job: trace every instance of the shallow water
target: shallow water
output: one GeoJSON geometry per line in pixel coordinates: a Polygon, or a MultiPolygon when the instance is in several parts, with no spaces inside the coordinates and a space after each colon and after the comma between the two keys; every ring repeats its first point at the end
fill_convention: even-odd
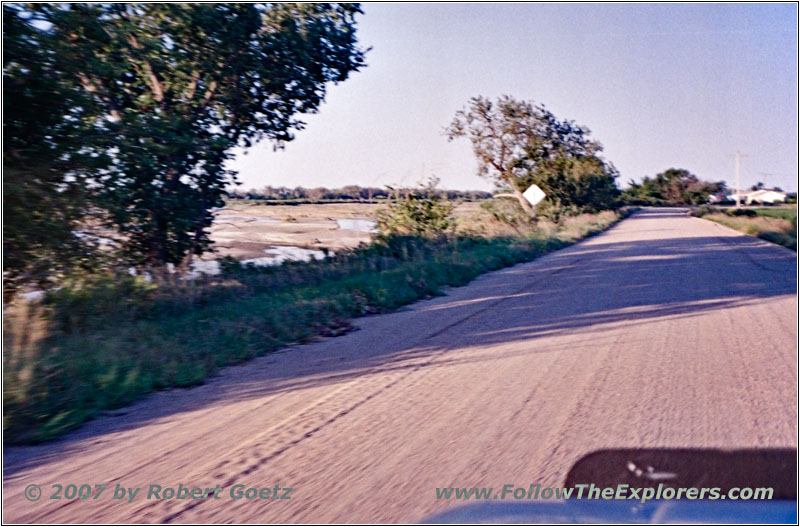
{"type": "MultiPolygon", "coordinates": [[[[271,256],[242,260],[241,263],[245,265],[252,264],[259,266],[279,265],[285,261],[303,261],[307,262],[313,259],[317,260],[321,260],[326,257],[325,252],[319,250],[315,250],[294,246],[273,246],[268,249],[264,249],[264,252],[271,256]]],[[[327,253],[333,255],[332,250],[327,253]]]]}
{"type": "Polygon", "coordinates": [[[191,280],[198,278],[203,274],[208,275],[216,275],[221,272],[220,263],[216,260],[194,260],[191,264],[191,270],[182,278],[191,280]]]}
{"type": "Polygon", "coordinates": [[[374,232],[376,228],[376,222],[372,220],[364,218],[349,218],[345,219],[335,219],[339,229],[346,230],[352,230],[362,232],[374,232]]]}
{"type": "MultiPolygon", "coordinates": [[[[322,260],[326,258],[326,254],[322,251],[293,246],[273,246],[263,251],[270,256],[241,260],[242,265],[252,264],[258,267],[279,265],[285,261],[301,261],[322,260]]],[[[213,276],[220,274],[221,270],[220,262],[216,260],[193,260],[189,271],[179,279],[186,280],[194,280],[203,275],[213,276]]],[[[19,294],[18,297],[28,301],[34,301],[42,299],[46,291],[38,290],[28,292],[19,294]]],[[[126,270],[132,276],[138,276],[137,268],[131,267],[126,270]]],[[[152,279],[150,273],[145,272],[140,275],[149,283],[152,279]]],[[[168,271],[174,272],[176,267],[172,264],[167,264],[168,271]]],[[[328,256],[334,256],[334,251],[328,251],[328,256]]]]}

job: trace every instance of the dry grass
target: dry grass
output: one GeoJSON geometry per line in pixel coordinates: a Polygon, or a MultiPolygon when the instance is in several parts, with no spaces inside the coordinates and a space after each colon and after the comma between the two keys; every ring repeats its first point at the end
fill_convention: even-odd
{"type": "Polygon", "coordinates": [[[792,232],[794,228],[790,222],[784,219],[771,217],[761,216],[750,217],[742,216],[732,216],[721,213],[712,213],[703,217],[712,220],[748,234],[755,235],[762,231],[792,232]]]}
{"type": "Polygon", "coordinates": [[[796,226],[790,221],[783,218],[760,215],[754,216],[736,216],[719,212],[714,212],[701,216],[705,219],[711,220],[744,233],[758,237],[787,247],[796,251],[797,243],[796,226]]]}

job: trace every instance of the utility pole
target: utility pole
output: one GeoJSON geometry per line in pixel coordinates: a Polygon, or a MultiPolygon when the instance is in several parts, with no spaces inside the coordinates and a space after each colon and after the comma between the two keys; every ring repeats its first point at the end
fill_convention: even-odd
{"type": "Polygon", "coordinates": [[[740,174],[740,161],[741,157],[747,157],[738,152],[737,152],[734,157],[735,157],[735,164],[736,190],[736,208],[740,208],[741,189],[740,174]]]}

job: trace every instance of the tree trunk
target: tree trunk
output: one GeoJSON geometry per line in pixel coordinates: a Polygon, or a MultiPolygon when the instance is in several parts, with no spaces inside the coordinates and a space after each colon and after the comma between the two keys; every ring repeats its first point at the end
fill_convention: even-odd
{"type": "Polygon", "coordinates": [[[530,203],[523,195],[523,193],[515,189],[514,191],[514,195],[523,209],[529,216],[534,217],[536,216],[535,209],[530,203]]]}

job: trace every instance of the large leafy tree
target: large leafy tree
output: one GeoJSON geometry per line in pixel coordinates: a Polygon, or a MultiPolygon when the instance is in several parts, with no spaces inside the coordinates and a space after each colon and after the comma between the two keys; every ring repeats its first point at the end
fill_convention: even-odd
{"type": "Polygon", "coordinates": [[[207,230],[213,219],[212,209],[221,205],[225,186],[236,178],[226,166],[234,146],[246,146],[265,138],[282,144],[304,125],[297,115],[316,111],[324,98],[327,83],[342,81],[364,64],[364,52],[357,46],[354,17],[361,11],[356,4],[215,4],[147,4],[35,4],[31,7],[48,37],[49,51],[59,58],[64,89],[80,89],[104,118],[99,122],[111,144],[106,151],[112,159],[109,168],[96,176],[99,203],[109,211],[112,223],[125,235],[127,253],[134,261],[152,266],[185,262],[187,255],[204,253],[210,243],[207,230]]]}
{"type": "Polygon", "coordinates": [[[599,157],[602,147],[589,137],[589,130],[569,120],[560,120],[544,106],[527,101],[520,101],[506,95],[499,97],[496,101],[480,96],[472,98],[466,107],[458,112],[446,131],[448,138],[468,137],[478,161],[479,174],[501,187],[509,187],[521,206],[529,215],[535,212],[522,193],[532,184],[538,184],[548,195],[547,201],[550,207],[560,209],[567,206],[592,209],[606,208],[614,202],[608,198],[617,192],[614,180],[617,172],[599,157]]]}
{"type": "Polygon", "coordinates": [[[99,173],[110,162],[103,146],[103,125],[93,112],[92,103],[83,91],[62,82],[61,58],[53,52],[49,34],[31,25],[33,14],[19,5],[3,4],[3,169],[3,249],[4,295],[5,299],[23,284],[33,282],[45,286],[57,272],[67,272],[78,266],[92,264],[93,248],[86,237],[80,238],[76,230],[85,219],[88,206],[87,179],[99,173]]]}

